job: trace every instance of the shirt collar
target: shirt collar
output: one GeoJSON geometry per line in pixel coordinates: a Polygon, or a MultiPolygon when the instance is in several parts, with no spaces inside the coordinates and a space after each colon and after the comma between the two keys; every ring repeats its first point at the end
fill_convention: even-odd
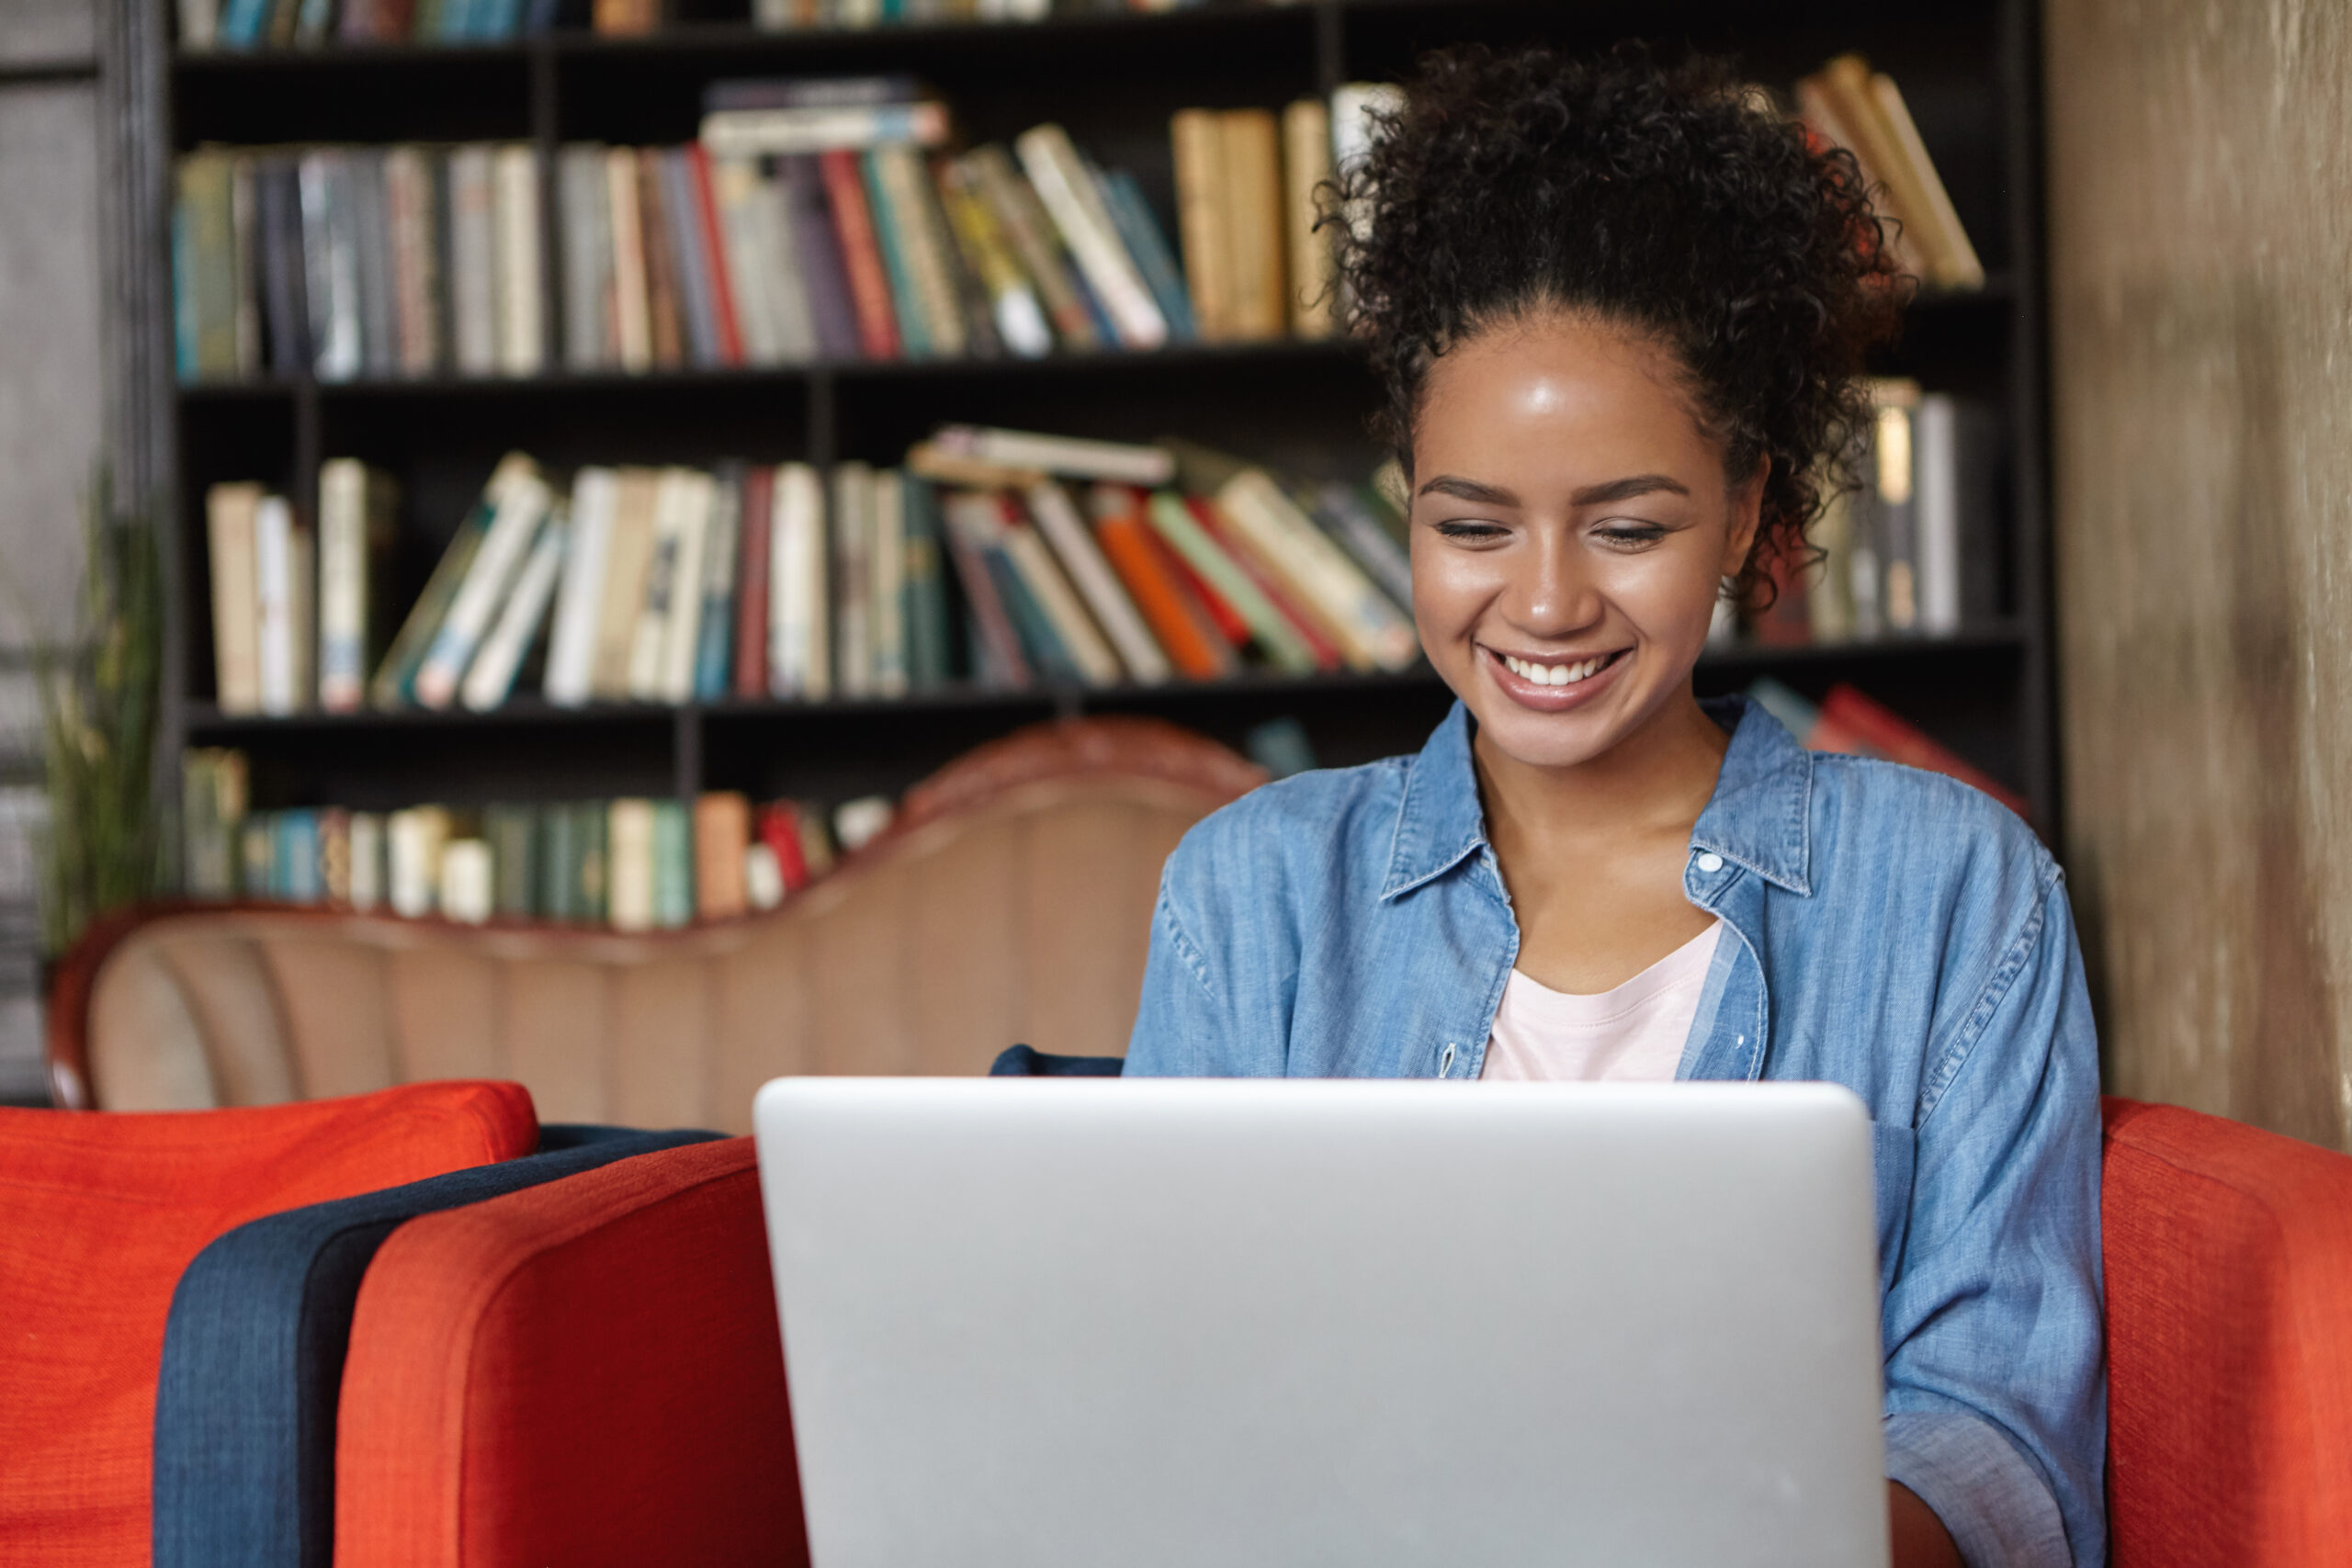
{"type": "MultiPolygon", "coordinates": [[[[1740,696],[1706,699],[1701,706],[1732,733],[1713,795],[1692,830],[1692,851],[1713,852],[1788,891],[1809,897],[1809,844],[1812,758],[1768,711],[1740,696]]],[[[1471,753],[1472,720],[1458,700],[1408,768],[1393,835],[1389,870],[1379,896],[1383,900],[1401,895],[1447,872],[1487,845],[1471,753]]]]}

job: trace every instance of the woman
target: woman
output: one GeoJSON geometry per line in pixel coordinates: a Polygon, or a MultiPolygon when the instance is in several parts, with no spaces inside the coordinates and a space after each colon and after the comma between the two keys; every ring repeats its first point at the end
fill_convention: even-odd
{"type": "Polygon", "coordinates": [[[1424,649],[1460,701],[1419,755],[1271,784],[1196,826],[1167,865],[1129,1074],[1836,1080],[1860,1095],[1875,1119],[1890,1509],[1897,1564],[2099,1564],[2104,1559],[2096,1047],[2069,909],[2057,866],[2014,816],[1961,784],[1880,761],[1807,754],[1758,706],[1695,699],[1691,678],[1724,580],[1753,595],[1774,559],[1794,556],[1863,410],[1853,377],[1891,312],[1895,281],[1850,158],[1821,153],[1716,67],[1464,51],[1434,55],[1348,192],[1361,222],[1343,265],[1354,323],[1387,388],[1389,434],[1409,480],[1414,612],[1424,649]]]}

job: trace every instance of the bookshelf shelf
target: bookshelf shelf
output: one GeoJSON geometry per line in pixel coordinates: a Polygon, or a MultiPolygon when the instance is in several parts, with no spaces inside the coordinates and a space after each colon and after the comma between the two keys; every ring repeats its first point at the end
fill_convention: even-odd
{"type": "MultiPolygon", "coordinates": [[[[1970,0],[1911,10],[1846,0],[1306,0],[1291,5],[1216,4],[1161,14],[1082,13],[1026,24],[938,23],[767,33],[747,24],[747,0],[677,0],[690,18],[641,39],[567,31],[504,43],[157,53],[146,120],[155,159],[206,143],[488,140],[655,143],[692,135],[703,86],[724,76],[904,71],[935,83],[976,141],[1052,118],[1134,174],[1171,234],[1167,115],[1180,106],[1272,106],[1351,80],[1395,76],[1419,48],[1464,38],[1598,47],[1623,34],[1737,53],[1760,79],[1785,86],[1833,52],[1857,48],[1898,76],[1991,276],[1981,291],[1920,294],[1885,368],[1998,406],[2006,432],[2003,617],[1956,637],[1711,651],[1699,672],[1703,690],[1732,690],[1769,674],[1811,695],[1849,679],[2028,795],[2046,832],[2055,820],[2047,540],[2035,0],[1970,0]]],[[[252,754],[258,805],[390,805],[740,787],[832,799],[909,783],[965,747],[1046,716],[1097,711],[1159,714],[1237,743],[1266,718],[1298,717],[1327,763],[1413,750],[1447,699],[1432,673],[1004,692],[959,685],[894,700],[556,707],[521,697],[490,713],[411,711],[267,718],[221,715],[212,702],[202,491],[219,479],[256,479],[313,495],[321,460],[348,453],[390,470],[405,491],[398,589],[413,594],[495,456],[520,446],[560,468],[580,461],[889,460],[940,422],[967,420],[1131,440],[1175,432],[1243,450],[1311,477],[1361,473],[1375,455],[1366,423],[1376,393],[1359,355],[1344,343],[1288,341],[1013,359],[858,361],[630,373],[172,383],[168,358],[140,391],[166,436],[175,581],[165,743],[235,744],[252,754]]],[[[163,317],[142,328],[169,340],[169,232],[144,234],[163,317]]],[[[152,18],[162,0],[107,0],[152,18]]]]}

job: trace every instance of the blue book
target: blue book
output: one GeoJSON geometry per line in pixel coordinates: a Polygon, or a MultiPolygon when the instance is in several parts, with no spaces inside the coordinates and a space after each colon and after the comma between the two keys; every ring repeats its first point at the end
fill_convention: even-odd
{"type": "Polygon", "coordinates": [[[320,863],[317,812],[307,809],[291,809],[276,814],[270,880],[272,896],[295,903],[318,903],[324,895],[320,863]]]}
{"type": "Polygon", "coordinates": [[[901,228],[887,196],[871,152],[861,155],[860,164],[877,245],[881,253],[901,341],[902,356],[909,359],[929,358],[934,351],[928,337],[920,290],[904,251],[901,228]]]}
{"type": "Polygon", "coordinates": [[[675,799],[653,802],[653,818],[654,924],[661,929],[676,929],[692,923],[695,910],[694,852],[691,827],[685,806],[675,799]]]}
{"type": "Polygon", "coordinates": [[[910,684],[917,689],[944,683],[949,677],[949,635],[940,525],[932,485],[902,473],[897,477],[904,493],[904,563],[901,596],[910,684]]]}
{"type": "Polygon", "coordinates": [[[220,19],[216,31],[216,40],[219,46],[227,49],[250,49],[259,46],[272,6],[271,0],[230,0],[229,7],[220,19]]]}
{"type": "Polygon", "coordinates": [[[985,551],[985,562],[1024,649],[1034,663],[1050,677],[1076,683],[1083,679],[1081,673],[1042,609],[1038,606],[1015,566],[1002,548],[992,545],[985,551]]]}
{"type": "Polygon", "coordinates": [[[693,688],[695,700],[704,701],[725,697],[729,690],[736,630],[736,607],[741,533],[748,521],[742,517],[743,476],[741,464],[723,464],[717,476],[708,532],[693,688]]]}
{"type": "Polygon", "coordinates": [[[1193,342],[1198,336],[1184,279],[1136,180],[1124,169],[1096,173],[1105,206],[1121,242],[1135,261],[1153,298],[1169,322],[1170,342],[1193,342]]]}
{"type": "Polygon", "coordinates": [[[661,186],[663,224],[673,260],[673,275],[687,339],[688,357],[698,367],[720,366],[722,357],[692,171],[686,148],[665,149],[661,157],[661,186]]]}
{"type": "Polygon", "coordinates": [[[187,199],[175,201],[172,217],[172,254],[175,304],[175,353],[178,378],[185,383],[198,378],[200,363],[199,345],[198,296],[193,232],[194,222],[187,199]]]}
{"type": "Polygon", "coordinates": [[[488,41],[503,41],[514,39],[520,28],[523,11],[523,0],[475,0],[474,38],[488,41]]]}

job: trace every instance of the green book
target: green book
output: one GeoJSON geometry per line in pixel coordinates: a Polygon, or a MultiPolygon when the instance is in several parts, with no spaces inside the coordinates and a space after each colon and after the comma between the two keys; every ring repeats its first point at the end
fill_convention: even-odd
{"type": "Polygon", "coordinates": [[[691,923],[695,911],[693,850],[690,820],[686,807],[679,801],[664,800],[653,804],[653,862],[654,924],[661,929],[677,929],[691,923]]]}
{"type": "Polygon", "coordinates": [[[368,686],[368,700],[374,707],[388,709],[407,706],[414,702],[414,681],[450,604],[465,579],[496,510],[487,497],[478,502],[460,526],[392,641],[368,686]]]}
{"type": "Polygon", "coordinates": [[[1164,490],[1151,496],[1147,515],[1155,530],[1201,579],[1207,582],[1248,625],[1254,638],[1276,668],[1294,674],[1312,674],[1317,668],[1313,651],[1250,578],[1201,526],[1189,511],[1182,497],[1164,490]]]}
{"type": "Polygon", "coordinates": [[[942,554],[941,530],[933,485],[901,472],[895,477],[902,488],[904,521],[902,604],[910,685],[916,689],[941,684],[949,679],[950,632],[942,554]]]}
{"type": "Polygon", "coordinates": [[[492,805],[484,812],[484,835],[492,854],[493,911],[498,918],[528,920],[537,912],[537,830],[538,812],[529,805],[492,805]]]}
{"type": "Polygon", "coordinates": [[[575,824],[574,840],[577,846],[575,897],[576,919],[583,922],[601,925],[607,919],[609,886],[609,815],[606,802],[582,802],[571,807],[575,824]]]}
{"type": "Polygon", "coordinates": [[[889,200],[873,151],[861,154],[860,163],[877,246],[881,253],[900,337],[903,359],[930,358],[935,352],[928,331],[920,288],[907,251],[905,231],[889,200]]]}
{"type": "Polygon", "coordinates": [[[552,805],[537,814],[537,840],[535,869],[537,876],[537,908],[541,919],[568,923],[580,920],[578,857],[580,853],[576,808],[567,804],[552,805]]]}

